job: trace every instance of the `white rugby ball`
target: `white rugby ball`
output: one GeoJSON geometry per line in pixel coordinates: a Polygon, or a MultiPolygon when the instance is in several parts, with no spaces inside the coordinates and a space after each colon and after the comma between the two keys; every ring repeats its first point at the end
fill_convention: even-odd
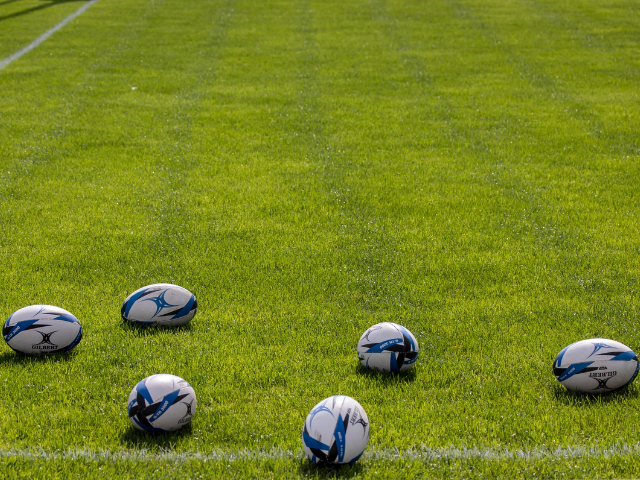
{"type": "Polygon", "coordinates": [[[360,362],[365,367],[387,372],[402,372],[411,369],[417,360],[419,353],[419,348],[417,340],[411,332],[402,326],[395,323],[383,322],[372,326],[362,335],[358,343],[357,351],[360,362]]]}
{"type": "Polygon", "coordinates": [[[557,356],[554,361],[553,368],[554,374],[560,383],[570,390],[585,393],[601,393],[614,391],[631,383],[638,373],[639,364],[637,355],[627,346],[619,342],[607,339],[597,338],[576,342],[564,348],[557,356]]]}
{"type": "Polygon", "coordinates": [[[325,399],[316,405],[307,416],[303,427],[302,436],[303,446],[306,456],[313,462],[317,464],[352,464],[357,461],[364,451],[368,443],[369,437],[369,421],[366,413],[361,405],[353,398],[343,395],[337,395],[325,399]]]}
{"type": "Polygon", "coordinates": [[[185,288],[175,285],[162,283],[149,285],[138,289],[127,297],[121,306],[121,314],[124,319],[137,324],[157,324],[167,326],[179,326],[187,324],[195,315],[197,311],[197,301],[195,296],[185,288]]]}
{"type": "Polygon", "coordinates": [[[76,317],[66,310],[58,307],[46,305],[32,305],[18,310],[8,317],[3,327],[3,336],[8,345],[15,351],[23,353],[37,355],[70,351],[79,343],[82,337],[82,327],[76,317]]]}
{"type": "Polygon", "coordinates": [[[134,387],[129,396],[127,409],[129,418],[134,427],[143,431],[159,433],[178,430],[189,423],[195,413],[197,402],[195,392],[188,382],[178,376],[167,374],[156,374],[143,379],[134,387]]]}

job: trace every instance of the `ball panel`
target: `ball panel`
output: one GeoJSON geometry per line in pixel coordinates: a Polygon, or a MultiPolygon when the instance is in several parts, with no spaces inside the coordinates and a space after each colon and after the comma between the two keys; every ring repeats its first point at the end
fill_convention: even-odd
{"type": "Polygon", "coordinates": [[[78,320],[69,312],[58,307],[46,305],[33,305],[18,310],[9,317],[3,327],[3,335],[6,342],[13,350],[22,353],[37,355],[70,351],[79,343],[82,337],[82,328],[78,320]]]}
{"type": "Polygon", "coordinates": [[[347,413],[344,413],[344,424],[346,432],[346,445],[343,463],[353,463],[362,455],[368,443],[369,435],[369,422],[367,414],[359,403],[348,396],[343,405],[342,411],[347,413]]]}
{"type": "Polygon", "coordinates": [[[134,427],[140,430],[157,433],[178,430],[190,422],[195,412],[197,404],[195,393],[192,387],[184,380],[177,376],[166,374],[157,374],[146,378],[137,384],[130,393],[127,406],[127,410],[129,418],[134,427]]]}
{"type": "Polygon", "coordinates": [[[633,379],[636,374],[638,366],[638,362],[620,362],[616,365],[612,365],[612,361],[598,361],[586,363],[576,364],[571,365],[558,379],[565,387],[571,390],[588,393],[601,393],[618,389],[628,384],[633,379]]]}
{"type": "Polygon", "coordinates": [[[585,393],[598,393],[611,392],[631,383],[638,373],[638,359],[635,353],[625,345],[619,342],[607,339],[595,338],[576,342],[564,348],[556,357],[553,364],[554,374],[560,383],[570,390],[585,393]]]}
{"type": "MultiPolygon", "coordinates": [[[[148,286],[135,291],[125,299],[121,310],[123,319],[134,322],[147,323],[141,319],[152,316],[153,309],[150,304],[146,309],[138,307],[137,310],[144,310],[136,315],[132,315],[131,310],[138,300],[153,293],[162,290],[159,288],[155,288],[152,286],[148,286]]],[[[142,303],[143,307],[148,305],[142,303]]]]}
{"type": "Polygon", "coordinates": [[[344,399],[344,396],[334,396],[327,398],[320,402],[311,410],[306,419],[303,429],[303,446],[306,453],[309,458],[315,457],[314,463],[323,462],[328,462],[329,456],[334,443],[333,436],[338,419],[337,415],[344,399]]]}
{"type": "Polygon", "coordinates": [[[392,323],[386,322],[382,322],[371,327],[362,335],[358,343],[358,352],[366,352],[373,348],[382,348],[380,347],[376,347],[383,343],[390,342],[387,347],[403,342],[402,334],[394,327],[392,323]]]}
{"type": "Polygon", "coordinates": [[[383,322],[370,327],[361,337],[358,343],[357,350],[360,362],[365,367],[387,372],[397,373],[409,370],[417,361],[419,350],[418,343],[412,333],[404,327],[395,323],[383,322]]]}
{"type": "Polygon", "coordinates": [[[369,368],[383,372],[396,372],[400,370],[398,366],[397,353],[393,352],[381,352],[379,353],[361,353],[358,358],[363,367],[369,368]]]}
{"type": "Polygon", "coordinates": [[[121,308],[121,314],[124,319],[133,323],[142,324],[157,324],[167,326],[179,326],[188,323],[195,315],[197,311],[197,301],[195,296],[190,292],[182,287],[171,284],[153,284],[138,289],[126,298],[121,308]]]}
{"type": "Polygon", "coordinates": [[[182,308],[176,312],[177,309],[168,313],[159,315],[157,323],[161,325],[170,326],[179,326],[187,324],[195,315],[197,311],[197,301],[195,296],[189,293],[190,297],[182,308]]]}
{"type": "Polygon", "coordinates": [[[595,338],[576,342],[563,349],[558,355],[558,367],[562,367],[570,364],[601,359],[610,359],[622,353],[632,350],[622,343],[607,339],[595,338]]]}
{"type": "Polygon", "coordinates": [[[302,434],[303,447],[306,455],[313,463],[353,463],[362,454],[368,442],[368,419],[364,410],[355,400],[347,396],[337,395],[326,399],[318,403],[309,413],[304,424],[302,434]]]}
{"type": "Polygon", "coordinates": [[[621,388],[627,385],[628,385],[634,381],[638,374],[640,366],[640,361],[639,363],[636,359],[636,363],[635,370],[631,377],[626,384],[621,387],[621,388]]]}
{"type": "Polygon", "coordinates": [[[60,349],[59,352],[63,353],[71,350],[77,346],[81,340],[83,336],[83,331],[81,327],[82,326],[79,326],[78,331],[74,339],[67,346],[60,349]]]}
{"type": "Polygon", "coordinates": [[[418,352],[419,350],[417,341],[415,337],[409,330],[402,326],[394,323],[393,325],[403,336],[405,343],[405,352],[418,352]]]}

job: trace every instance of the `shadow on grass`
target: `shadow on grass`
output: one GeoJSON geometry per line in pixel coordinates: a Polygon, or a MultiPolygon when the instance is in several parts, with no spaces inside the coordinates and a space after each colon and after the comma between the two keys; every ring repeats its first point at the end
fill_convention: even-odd
{"type": "MultiPolygon", "coordinates": [[[[88,0],[41,0],[43,4],[23,10],[6,15],[0,17],[0,21],[9,19],[28,14],[54,6],[61,4],[74,2],[79,2],[86,3],[88,0]]],[[[0,5],[11,3],[18,0],[6,0],[0,3],[0,5]]]]}
{"type": "Polygon", "coordinates": [[[583,408],[588,408],[600,406],[608,403],[622,401],[629,399],[636,399],[640,396],[637,387],[631,385],[612,392],[597,394],[590,394],[580,393],[569,390],[558,384],[552,387],[552,395],[558,402],[568,406],[583,408]]]}
{"type": "Polygon", "coordinates": [[[121,444],[127,448],[139,450],[149,450],[157,452],[175,449],[178,439],[192,434],[192,425],[189,423],[179,430],[173,432],[161,433],[151,433],[140,431],[131,425],[127,431],[121,435],[120,440],[121,444]]]}
{"type": "Polygon", "coordinates": [[[12,3],[14,3],[22,0],[3,0],[5,1],[0,1],[0,6],[6,5],[12,3]]]}
{"type": "Polygon", "coordinates": [[[13,351],[7,352],[0,354],[0,366],[12,366],[10,365],[26,366],[45,363],[58,363],[70,361],[76,356],[77,351],[73,350],[72,351],[61,353],[55,353],[44,355],[29,355],[13,351]]]}
{"type": "Polygon", "coordinates": [[[136,324],[130,322],[126,320],[122,320],[120,323],[120,328],[125,331],[139,338],[144,337],[151,336],[162,333],[176,333],[189,332],[193,329],[190,323],[180,326],[163,326],[155,324],[148,325],[136,324]]]}
{"type": "Polygon", "coordinates": [[[383,372],[364,367],[359,362],[356,367],[356,374],[365,377],[379,385],[384,386],[391,386],[403,383],[413,383],[416,379],[416,372],[415,367],[408,371],[399,373],[383,372]]]}
{"type": "Polygon", "coordinates": [[[345,465],[316,465],[306,458],[299,461],[298,470],[297,468],[299,476],[307,478],[329,479],[340,478],[348,478],[361,477],[363,473],[363,466],[357,461],[353,466],[345,465]]]}

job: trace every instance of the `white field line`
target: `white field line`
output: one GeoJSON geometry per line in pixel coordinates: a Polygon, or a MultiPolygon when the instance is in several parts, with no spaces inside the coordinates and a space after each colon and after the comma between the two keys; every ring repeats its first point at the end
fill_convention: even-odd
{"type": "MultiPolygon", "coordinates": [[[[605,448],[593,447],[559,447],[554,449],[542,447],[525,450],[462,448],[419,448],[403,450],[393,449],[367,450],[362,458],[381,461],[407,460],[411,461],[432,462],[452,460],[517,460],[603,458],[627,456],[636,456],[640,454],[640,443],[631,445],[621,444],[605,448]]],[[[299,460],[303,458],[302,450],[293,451],[276,448],[255,450],[245,449],[232,452],[190,453],[178,453],[167,450],[155,453],[144,450],[124,450],[118,451],[81,449],[61,451],[48,451],[35,448],[33,449],[0,449],[0,458],[17,458],[27,460],[75,460],[149,462],[165,461],[175,463],[190,461],[223,461],[227,462],[249,460],[299,460]]]]}
{"type": "Polygon", "coordinates": [[[99,0],[91,0],[76,11],[64,19],[55,26],[36,39],[30,44],[4,60],[0,61],[0,71],[9,64],[35,48],[38,46],[56,32],[62,28],[75,18],[83,13],[92,5],[99,0]]]}

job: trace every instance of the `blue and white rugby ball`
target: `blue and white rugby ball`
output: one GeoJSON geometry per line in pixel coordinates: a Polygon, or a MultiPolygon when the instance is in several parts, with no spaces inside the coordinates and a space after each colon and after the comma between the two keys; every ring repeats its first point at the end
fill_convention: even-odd
{"type": "Polygon", "coordinates": [[[352,464],[358,460],[366,448],[369,438],[369,421],[366,413],[360,404],[352,398],[344,395],[337,395],[325,399],[316,405],[307,416],[303,427],[302,436],[303,446],[306,456],[313,462],[317,464],[352,464]]]}
{"type": "Polygon", "coordinates": [[[157,324],[167,326],[179,326],[187,324],[195,315],[197,311],[197,301],[195,296],[185,288],[175,285],[162,283],[149,285],[139,289],[128,296],[123,303],[121,310],[121,314],[124,319],[136,324],[157,324]]]}
{"type": "Polygon", "coordinates": [[[140,430],[155,433],[160,433],[177,430],[190,423],[196,409],[196,396],[194,390],[189,383],[177,376],[168,374],[156,374],[143,379],[134,387],[129,396],[127,409],[129,418],[134,427],[140,430]]]}
{"type": "Polygon", "coordinates": [[[568,389],[583,393],[601,393],[614,391],[631,383],[637,375],[639,364],[637,355],[627,346],[619,342],[607,339],[595,338],[574,343],[564,348],[556,357],[553,364],[554,374],[560,383],[568,389]]]}
{"type": "Polygon", "coordinates": [[[32,305],[18,310],[8,317],[3,327],[3,336],[8,345],[16,352],[38,355],[69,351],[79,343],[82,337],[82,327],[76,317],[69,312],[61,308],[47,305],[32,305]]]}
{"type": "Polygon", "coordinates": [[[419,353],[419,348],[417,340],[411,332],[402,326],[394,323],[384,322],[372,326],[362,335],[358,343],[357,351],[360,362],[365,367],[387,372],[402,372],[411,369],[417,360],[419,353]]]}

